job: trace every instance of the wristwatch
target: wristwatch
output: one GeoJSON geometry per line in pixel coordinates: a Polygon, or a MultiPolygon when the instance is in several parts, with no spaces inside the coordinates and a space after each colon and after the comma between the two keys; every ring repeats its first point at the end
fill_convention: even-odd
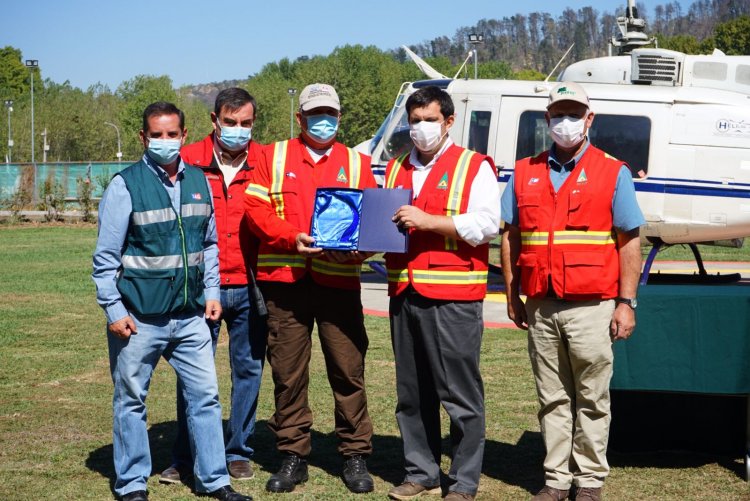
{"type": "Polygon", "coordinates": [[[615,300],[617,304],[623,303],[624,304],[628,305],[631,309],[635,310],[637,308],[637,304],[638,304],[637,298],[629,298],[617,297],[615,300]]]}

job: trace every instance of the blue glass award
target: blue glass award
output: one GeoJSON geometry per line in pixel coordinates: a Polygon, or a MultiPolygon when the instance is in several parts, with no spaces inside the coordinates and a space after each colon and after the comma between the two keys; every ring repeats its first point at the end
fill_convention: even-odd
{"type": "Polygon", "coordinates": [[[314,246],[329,250],[351,251],[357,249],[359,237],[361,207],[363,194],[361,190],[341,188],[319,188],[316,192],[316,197],[311,226],[311,236],[316,239],[314,246]]]}

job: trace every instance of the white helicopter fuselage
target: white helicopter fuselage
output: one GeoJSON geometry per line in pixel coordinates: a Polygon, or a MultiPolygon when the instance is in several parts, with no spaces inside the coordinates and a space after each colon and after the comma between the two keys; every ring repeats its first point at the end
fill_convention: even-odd
{"type": "MultiPolygon", "coordinates": [[[[647,223],[641,230],[642,237],[660,239],[666,243],[691,243],[738,239],[750,235],[750,56],[692,56],[656,49],[637,49],[632,55],[601,58],[583,61],[568,66],[558,80],[579,82],[587,90],[595,117],[590,135],[591,143],[629,164],[633,175],[638,201],[647,223]],[[657,71],[646,75],[655,66],[657,71]]],[[[487,154],[493,158],[498,168],[498,180],[503,190],[518,159],[537,154],[551,146],[544,116],[551,82],[452,79],[414,82],[400,95],[393,110],[369,146],[376,175],[382,175],[388,160],[410,146],[404,107],[406,97],[420,87],[437,83],[452,95],[456,110],[456,120],[449,134],[456,144],[487,154]]]]}

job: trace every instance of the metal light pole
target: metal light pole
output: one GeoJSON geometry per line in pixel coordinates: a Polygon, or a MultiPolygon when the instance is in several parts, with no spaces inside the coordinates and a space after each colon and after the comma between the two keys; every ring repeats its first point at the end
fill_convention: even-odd
{"type": "Polygon", "coordinates": [[[31,160],[32,164],[35,164],[35,139],[34,116],[34,85],[33,72],[35,68],[38,68],[38,60],[26,60],[25,65],[30,69],[31,87],[31,160]]]}
{"type": "Polygon", "coordinates": [[[108,122],[103,122],[107,125],[111,126],[116,130],[117,138],[117,153],[116,155],[118,159],[118,162],[121,162],[122,155],[119,129],[115,124],[108,122]]]}
{"type": "Polygon", "coordinates": [[[473,46],[474,66],[474,79],[478,79],[478,66],[477,45],[484,43],[484,38],[482,34],[473,33],[468,35],[469,39],[469,43],[473,46]]]}
{"type": "Polygon", "coordinates": [[[297,92],[296,88],[288,88],[288,93],[290,97],[290,139],[294,138],[294,98],[297,92]]]}
{"type": "Polygon", "coordinates": [[[13,101],[9,99],[5,99],[4,103],[7,109],[8,121],[8,152],[7,163],[12,163],[12,152],[13,142],[11,132],[11,116],[13,101]]]}

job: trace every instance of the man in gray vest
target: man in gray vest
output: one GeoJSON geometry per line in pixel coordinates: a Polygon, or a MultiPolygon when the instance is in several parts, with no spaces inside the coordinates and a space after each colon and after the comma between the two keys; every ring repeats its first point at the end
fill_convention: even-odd
{"type": "Polygon", "coordinates": [[[173,366],[184,389],[190,444],[194,457],[195,489],[201,494],[227,501],[249,501],[250,497],[239,494],[231,488],[224,458],[221,411],[209,329],[204,317],[217,321],[220,315],[217,238],[210,190],[201,170],[181,163],[179,151],[186,137],[183,113],[171,103],[157,102],[145,108],[140,138],[146,151],[141,160],[118,173],[105,191],[99,209],[99,235],[93,260],[97,299],[107,318],[110,369],[114,386],[113,409],[113,444],[116,479],[114,491],[123,501],[143,501],[148,499],[147,480],[152,471],[147,430],[145,401],[151,377],[159,359],[163,357],[173,366]]]}

